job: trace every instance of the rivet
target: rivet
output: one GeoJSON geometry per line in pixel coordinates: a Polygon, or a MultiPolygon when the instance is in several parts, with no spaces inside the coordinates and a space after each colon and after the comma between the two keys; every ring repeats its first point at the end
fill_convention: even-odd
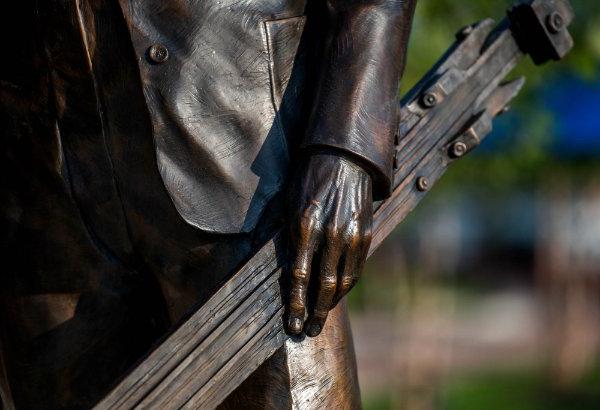
{"type": "Polygon", "coordinates": [[[451,154],[455,157],[461,157],[466,154],[468,146],[464,143],[465,142],[459,141],[452,144],[451,149],[451,154]]]}
{"type": "Polygon", "coordinates": [[[169,56],[168,49],[164,45],[160,44],[155,44],[150,46],[148,50],[148,56],[151,61],[158,64],[163,62],[167,60],[169,56]]]}
{"type": "Polygon", "coordinates": [[[562,16],[559,12],[555,11],[548,15],[546,22],[546,25],[549,31],[556,34],[557,33],[564,27],[564,20],[562,16]]]}
{"type": "Polygon", "coordinates": [[[424,94],[422,98],[422,103],[426,108],[430,108],[434,107],[437,103],[437,96],[433,93],[429,92],[425,94],[424,94]]]}
{"type": "Polygon", "coordinates": [[[421,176],[417,178],[416,182],[416,186],[419,191],[423,192],[428,190],[429,188],[429,182],[427,178],[423,176],[421,176]]]}

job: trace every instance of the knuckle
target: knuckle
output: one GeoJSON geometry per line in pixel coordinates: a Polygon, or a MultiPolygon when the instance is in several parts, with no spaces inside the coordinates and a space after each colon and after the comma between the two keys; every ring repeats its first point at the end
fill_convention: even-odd
{"type": "Polygon", "coordinates": [[[298,218],[302,221],[307,221],[311,220],[315,211],[315,208],[310,206],[309,206],[305,208],[300,212],[300,218],[298,218]]]}
{"type": "Polygon", "coordinates": [[[318,219],[318,214],[319,216],[320,209],[318,205],[313,204],[309,206],[308,206],[301,211],[299,215],[299,219],[300,223],[305,225],[314,223],[314,221],[318,219]]]}
{"type": "Polygon", "coordinates": [[[330,292],[334,292],[337,286],[337,282],[336,278],[332,275],[326,275],[322,278],[321,283],[321,288],[323,291],[330,292]]]}
{"type": "Polygon", "coordinates": [[[364,233],[363,235],[363,239],[364,243],[368,245],[369,244],[371,243],[373,235],[372,229],[371,228],[367,228],[364,233]]]}
{"type": "Polygon", "coordinates": [[[300,312],[304,311],[305,303],[304,305],[304,300],[302,292],[296,292],[292,291],[290,295],[289,305],[292,312],[300,312]]]}
{"type": "Polygon", "coordinates": [[[305,313],[304,305],[296,303],[290,303],[290,309],[289,313],[293,316],[298,317],[302,317],[306,314],[305,313]]]}
{"type": "Polygon", "coordinates": [[[292,274],[293,278],[294,279],[298,282],[305,282],[308,280],[309,276],[308,271],[305,269],[294,269],[294,270],[292,274]]]}
{"type": "Polygon", "coordinates": [[[298,219],[295,228],[295,230],[300,237],[306,237],[308,233],[310,233],[314,228],[314,219],[311,217],[307,216],[303,216],[298,219]]]}
{"type": "Polygon", "coordinates": [[[337,238],[340,234],[340,230],[338,225],[336,224],[329,224],[325,229],[325,233],[326,237],[332,239],[337,238]]]}
{"type": "Polygon", "coordinates": [[[350,232],[349,237],[349,245],[352,247],[356,247],[360,246],[363,241],[363,237],[358,230],[354,230],[350,232]]]}
{"type": "Polygon", "coordinates": [[[297,302],[304,303],[305,287],[301,285],[299,286],[295,286],[291,289],[290,294],[290,301],[293,302],[297,302]]]}
{"type": "Polygon", "coordinates": [[[353,288],[357,281],[357,278],[350,276],[346,277],[344,277],[341,282],[341,289],[344,294],[346,293],[353,288]]]}

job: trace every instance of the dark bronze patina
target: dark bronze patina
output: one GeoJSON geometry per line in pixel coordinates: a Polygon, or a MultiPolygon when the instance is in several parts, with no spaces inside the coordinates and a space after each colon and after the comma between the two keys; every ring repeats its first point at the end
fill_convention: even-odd
{"type": "MultiPolygon", "coordinates": [[[[368,249],[373,199],[382,199],[391,192],[394,139],[399,120],[396,97],[415,0],[259,0],[248,2],[221,0],[26,0],[9,5],[3,12],[2,34],[11,40],[0,68],[0,115],[2,119],[2,260],[0,315],[2,322],[2,396],[7,408],[86,408],[100,400],[114,382],[196,304],[202,304],[286,219],[291,227],[290,329],[293,333],[328,334],[304,348],[302,368],[338,373],[333,395],[340,406],[355,407],[359,399],[345,310],[338,307],[329,331],[325,321],[328,312],[356,281],[368,249]],[[309,351],[336,345],[324,363],[309,351]],[[286,190],[293,194],[283,207],[286,190]]],[[[251,405],[292,403],[300,398],[292,385],[291,357],[283,350],[258,370],[229,401],[251,405]]]]}
{"type": "MultiPolygon", "coordinates": [[[[10,7],[9,18],[23,23],[11,51],[15,58],[0,67],[3,169],[2,198],[2,253],[7,269],[2,273],[0,309],[2,324],[0,389],[6,408],[87,408],[97,402],[117,379],[194,306],[202,306],[100,403],[98,408],[207,408],[222,402],[222,408],[359,407],[358,386],[345,304],[336,302],[354,285],[366,256],[422,196],[415,188],[416,175],[427,175],[429,188],[449,164],[449,140],[472,150],[491,128],[491,120],[517,92],[520,82],[498,87],[498,82],[521,55],[505,25],[490,34],[491,24],[480,24],[465,33],[461,51],[435,68],[405,101],[405,130],[397,133],[399,112],[395,97],[414,5],[414,1],[305,1],[260,0],[249,5],[231,1],[28,1],[10,7]],[[279,293],[279,266],[289,262],[291,275],[284,275],[290,332],[322,336],[284,340],[281,318],[284,309],[279,293]],[[441,110],[448,110],[456,122],[431,127],[441,110]],[[425,150],[408,158],[419,134],[427,135],[425,150]],[[393,189],[393,196],[372,214],[372,200],[385,197],[393,189]],[[444,67],[468,71],[464,78],[447,76],[444,67]],[[492,71],[491,56],[503,57],[506,65],[492,71]],[[489,96],[475,107],[470,97],[475,93],[489,96]],[[489,71],[495,81],[482,84],[478,76],[489,71]],[[258,249],[258,253],[231,278],[231,273],[258,249]],[[424,108],[423,95],[435,95],[424,108]],[[283,194],[285,186],[289,191],[286,207],[283,194]]],[[[561,28],[549,45],[560,47],[561,28]]],[[[561,7],[566,22],[571,20],[567,9],[561,7]]]]}
{"type": "MultiPolygon", "coordinates": [[[[220,402],[281,346],[285,347],[293,397],[303,399],[294,402],[308,408],[351,402],[339,400],[344,391],[331,387],[343,382],[326,368],[304,358],[303,352],[315,352],[321,357],[330,347],[337,351],[340,344],[321,345],[322,338],[307,338],[302,340],[286,335],[282,320],[283,307],[277,282],[287,258],[279,252],[284,242],[284,230],[271,238],[248,262],[178,329],[158,347],[99,403],[98,409],[125,409],[152,404],[173,408],[188,406],[210,407],[220,402]],[[227,341],[227,347],[219,349],[218,361],[210,357],[211,352],[221,341],[227,341]],[[248,310],[262,314],[248,318],[248,310]]],[[[394,190],[390,198],[377,205],[373,218],[372,239],[369,254],[373,252],[391,231],[427,195],[416,188],[417,175],[427,175],[432,186],[456,159],[450,150],[454,144],[464,144],[467,152],[475,148],[491,130],[491,120],[504,112],[523,85],[523,78],[503,83],[505,77],[523,56],[515,40],[517,26],[503,20],[495,28],[493,20],[487,19],[470,26],[469,33],[457,35],[457,40],[439,61],[407,95],[400,104],[403,122],[397,133],[397,155],[404,154],[404,159],[395,172],[394,190]],[[444,97],[436,110],[423,110],[420,104],[422,96],[432,88],[440,89],[444,97]]],[[[339,323],[339,305],[329,316],[339,323]]],[[[338,338],[344,339],[348,334],[337,330],[338,338]]],[[[326,322],[325,331],[332,328],[331,319],[326,322]]],[[[553,0],[534,0],[532,7],[541,2],[553,0]]],[[[556,8],[566,5],[553,3],[556,8]]]]}

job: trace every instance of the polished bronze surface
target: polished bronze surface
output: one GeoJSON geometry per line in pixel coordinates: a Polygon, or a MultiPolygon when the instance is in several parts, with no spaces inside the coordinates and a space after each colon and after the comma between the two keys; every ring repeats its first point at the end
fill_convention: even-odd
{"type": "MultiPolygon", "coordinates": [[[[377,0],[349,1],[255,0],[251,6],[239,1],[155,0],[119,0],[131,41],[154,139],[159,173],[170,197],[181,216],[190,224],[206,231],[225,233],[249,232],[253,229],[270,199],[283,189],[291,165],[297,156],[325,146],[337,149],[360,162],[373,177],[376,197],[384,197],[389,191],[392,168],[393,135],[398,123],[396,96],[415,1],[377,0]],[[146,55],[149,45],[159,43],[169,50],[169,59],[161,64],[149,64],[146,55]]],[[[89,55],[98,44],[88,40],[86,45],[89,55]]]]}
{"type": "Polygon", "coordinates": [[[364,169],[350,161],[331,153],[314,153],[298,169],[298,180],[291,188],[289,208],[292,214],[289,220],[292,241],[295,251],[292,257],[288,325],[291,333],[298,334],[303,331],[309,336],[314,337],[320,333],[329,311],[356,283],[363,266],[371,240],[372,208],[372,194],[371,179],[364,169]]]}
{"type": "Polygon", "coordinates": [[[236,410],[242,408],[271,409],[357,409],[361,407],[355,358],[346,304],[343,300],[331,311],[319,337],[314,338],[306,337],[290,339],[268,360],[257,369],[252,376],[242,383],[239,388],[222,403],[218,408],[236,410]]]}
{"type": "MultiPolygon", "coordinates": [[[[338,373],[340,390],[323,395],[358,404],[355,375],[353,359],[346,321],[334,320],[327,331],[326,314],[356,281],[368,248],[372,201],[389,195],[398,115],[395,101],[415,1],[377,0],[349,1],[258,0],[251,3],[234,1],[26,0],[6,6],[0,27],[11,57],[0,65],[0,110],[2,142],[2,271],[0,302],[2,367],[0,388],[6,408],[87,408],[99,400],[129,367],[196,304],[204,302],[227,278],[287,218],[293,226],[290,247],[294,263],[290,311],[309,335],[326,334],[306,346],[334,346],[338,354],[315,361],[307,347],[303,367],[338,373]],[[284,192],[293,193],[286,209],[282,209],[284,192]],[[312,274],[307,267],[314,262],[318,267],[312,274]]],[[[267,369],[248,379],[251,386],[267,383],[272,392],[285,392],[287,404],[295,407],[290,377],[300,376],[286,353],[288,383],[267,369]]],[[[252,405],[252,392],[241,395],[252,405]]]]}

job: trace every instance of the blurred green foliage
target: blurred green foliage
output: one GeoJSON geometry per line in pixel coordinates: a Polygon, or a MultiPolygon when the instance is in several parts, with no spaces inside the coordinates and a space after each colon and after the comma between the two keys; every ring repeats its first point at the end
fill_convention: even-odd
{"type": "MultiPolygon", "coordinates": [[[[581,380],[567,389],[560,387],[553,383],[543,371],[533,369],[528,371],[479,372],[461,376],[454,377],[445,384],[443,390],[435,400],[435,408],[447,410],[567,410],[575,409],[580,410],[594,410],[600,408],[600,392],[597,387],[600,380],[600,367],[597,366],[581,380]]],[[[365,410],[385,410],[397,408],[392,392],[387,392],[365,398],[363,405],[365,410]]]]}
{"type": "Polygon", "coordinates": [[[600,380],[600,368],[597,367],[578,383],[566,389],[553,384],[544,372],[490,372],[482,374],[472,374],[464,378],[459,377],[449,383],[441,400],[441,408],[448,410],[477,410],[481,409],[492,410],[568,410],[572,409],[585,410],[591,410],[600,408],[600,392],[597,385],[600,380]]]}
{"type": "MultiPolygon", "coordinates": [[[[504,0],[495,1],[481,0],[458,1],[444,0],[420,0],[416,9],[408,55],[408,63],[403,82],[405,91],[423,75],[447,48],[460,28],[490,16],[498,21],[504,16],[506,11],[516,1],[504,0]]],[[[600,1],[592,0],[570,0],[577,17],[569,29],[575,40],[575,47],[560,64],[547,64],[541,67],[536,67],[528,61],[521,65],[517,72],[521,75],[527,75],[529,87],[541,84],[555,73],[562,71],[570,71],[589,79],[596,79],[599,73],[600,49],[600,1]]]]}
{"type": "MultiPolygon", "coordinates": [[[[539,91],[541,87],[565,74],[576,76],[586,81],[597,81],[600,75],[600,0],[571,0],[576,17],[569,29],[575,41],[575,47],[563,61],[548,63],[542,66],[536,66],[526,57],[510,77],[525,76],[527,80],[525,87],[511,107],[525,120],[511,125],[512,134],[508,140],[500,141],[496,150],[484,153],[476,152],[453,166],[436,190],[441,193],[453,190],[458,183],[463,187],[470,185],[492,193],[499,193],[519,187],[536,185],[550,173],[575,174],[591,177],[590,168],[596,169],[598,161],[558,161],[549,150],[549,144],[552,140],[553,118],[540,98],[539,91]]],[[[405,92],[432,66],[453,41],[454,35],[460,28],[491,16],[497,21],[505,16],[505,11],[516,1],[504,0],[491,2],[484,0],[456,1],[445,0],[420,0],[417,6],[408,54],[408,62],[401,90],[405,92]]]]}
{"type": "MultiPolygon", "coordinates": [[[[509,195],[516,190],[537,190],[558,179],[576,186],[584,184],[586,179],[597,178],[600,162],[596,158],[571,160],[556,156],[550,148],[553,137],[554,118],[540,92],[545,86],[566,77],[574,77],[597,84],[600,78],[600,0],[571,0],[576,16],[569,29],[575,41],[575,47],[563,61],[536,66],[526,57],[510,77],[525,76],[527,80],[524,88],[512,105],[515,115],[511,116],[510,131],[497,140],[493,150],[478,150],[454,164],[428,197],[394,234],[397,238],[405,234],[407,226],[421,222],[427,203],[451,201],[453,196],[466,193],[480,201],[494,201],[495,197],[509,195]]],[[[443,382],[443,389],[436,398],[435,409],[497,409],[600,409],[600,364],[574,386],[562,390],[552,383],[545,369],[529,368],[516,371],[500,372],[490,369],[453,375],[443,382]]],[[[437,60],[454,40],[454,34],[464,26],[489,17],[499,20],[505,16],[505,10],[517,0],[485,1],[419,0],[416,12],[408,55],[408,62],[401,89],[403,93],[409,90],[437,60]]],[[[419,281],[420,272],[407,265],[393,237],[383,243],[382,247],[367,265],[362,280],[349,296],[350,305],[353,310],[403,311],[415,296],[414,289],[419,288],[422,297],[422,285],[419,281]]],[[[451,283],[443,283],[439,277],[435,278],[438,288],[446,292],[454,292],[457,305],[467,310],[472,297],[482,291],[478,288],[472,292],[453,276],[451,283]]],[[[398,409],[397,394],[390,391],[364,396],[364,409],[398,409]]],[[[497,139],[501,135],[490,135],[497,139]]]]}

